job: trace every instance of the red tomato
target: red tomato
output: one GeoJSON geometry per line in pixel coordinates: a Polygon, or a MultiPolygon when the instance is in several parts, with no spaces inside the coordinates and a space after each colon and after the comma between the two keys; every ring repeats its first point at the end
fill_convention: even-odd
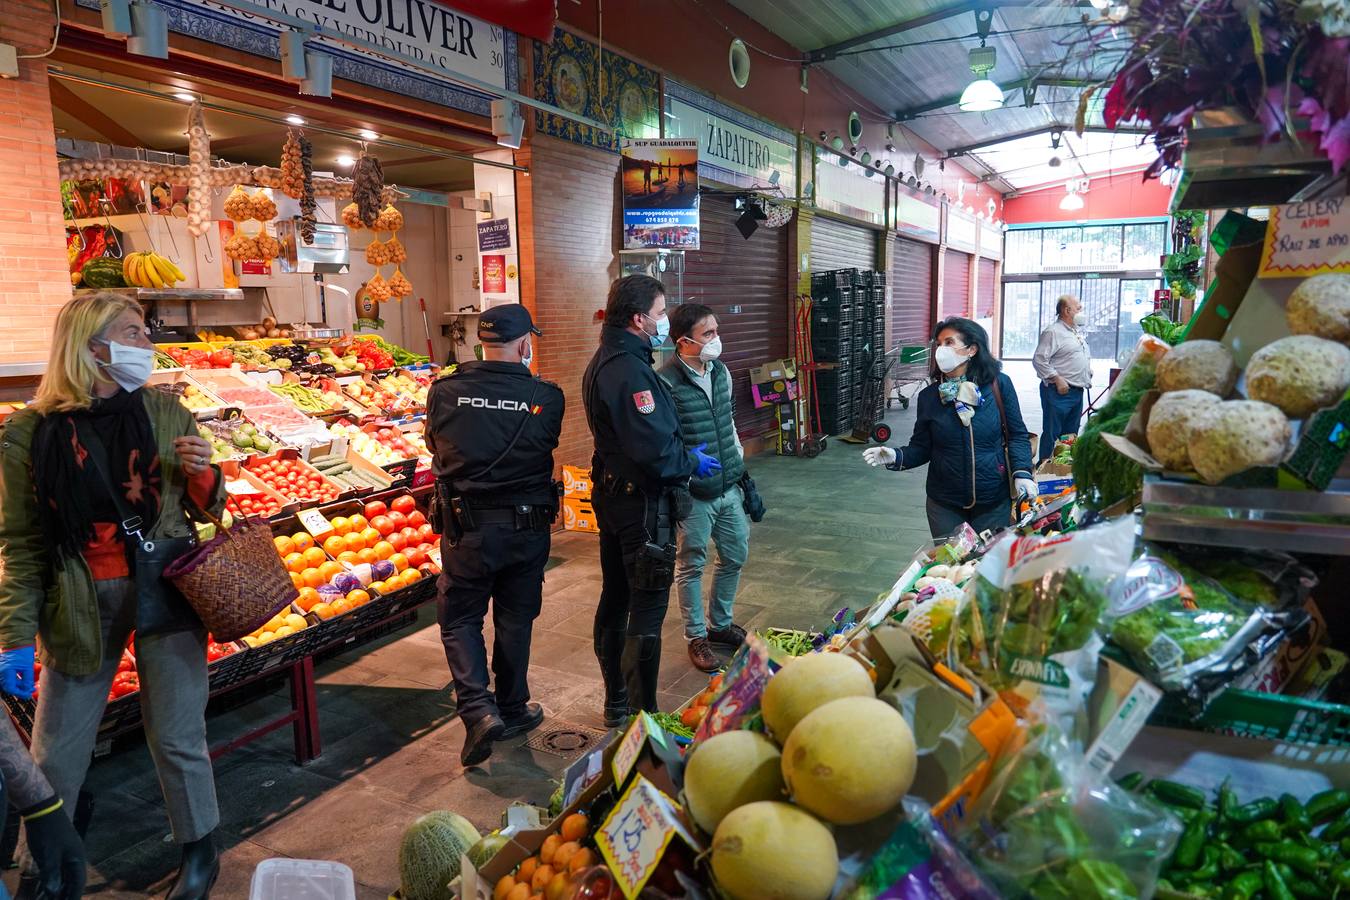
{"type": "Polygon", "coordinates": [[[370,519],[370,525],[380,532],[381,535],[386,537],[391,534],[396,530],[391,520],[388,516],[381,515],[370,519]]]}
{"type": "Polygon", "coordinates": [[[427,522],[425,515],[419,510],[414,509],[407,517],[408,525],[415,528],[419,528],[427,522]]]}
{"type": "Polygon", "coordinates": [[[233,364],[234,360],[232,351],[221,349],[210,354],[210,362],[213,367],[222,368],[228,368],[233,364]]]}
{"type": "Polygon", "coordinates": [[[397,532],[389,535],[387,538],[388,543],[393,547],[396,552],[403,551],[408,545],[408,539],[402,532],[397,532]]]}
{"type": "Polygon", "coordinates": [[[407,518],[405,514],[397,511],[391,511],[387,517],[393,525],[394,530],[400,530],[408,526],[407,518]]]}
{"type": "Polygon", "coordinates": [[[428,561],[426,553],[419,549],[410,549],[404,552],[410,567],[417,568],[428,561]]]}
{"type": "Polygon", "coordinates": [[[395,499],[391,505],[391,509],[395,512],[400,513],[405,515],[415,510],[416,506],[415,500],[409,495],[401,495],[395,499]]]}
{"type": "Polygon", "coordinates": [[[418,537],[423,540],[435,540],[437,536],[433,527],[429,523],[419,526],[417,531],[418,537]]]}
{"type": "Polygon", "coordinates": [[[386,515],[388,511],[388,507],[385,502],[376,500],[366,503],[364,510],[364,515],[368,520],[372,520],[377,517],[386,515]]]}
{"type": "Polygon", "coordinates": [[[410,541],[414,540],[417,536],[418,533],[416,529],[411,526],[405,526],[398,531],[401,534],[410,541]]]}

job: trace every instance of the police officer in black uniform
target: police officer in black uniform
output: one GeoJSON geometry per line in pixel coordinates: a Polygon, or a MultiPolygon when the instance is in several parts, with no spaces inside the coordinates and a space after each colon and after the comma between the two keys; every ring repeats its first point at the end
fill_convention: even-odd
{"type": "Polygon", "coordinates": [[[674,574],[676,524],[688,508],[690,475],[704,477],[720,469],[720,462],[703,452],[706,444],[686,451],[670,391],[653,369],[653,349],[664,344],[669,330],[664,287],[659,280],[641,274],[619,278],[610,288],[600,345],[583,376],[583,398],[595,448],[593,459],[593,503],[600,532],[600,551],[603,586],[594,624],[594,644],[605,688],[604,721],[615,727],[634,709],[655,711],[662,629],[674,574]]]}
{"type": "Polygon", "coordinates": [[[460,760],[468,767],[488,759],[494,741],[525,733],[543,721],[542,708],[529,700],[527,676],[533,621],[541,610],[543,573],[549,555],[551,525],[558,509],[558,490],[553,478],[553,451],[558,444],[565,403],[561,388],[533,376],[529,368],[534,336],[541,334],[523,305],[511,304],[489,308],[480,315],[478,333],[485,360],[460,364],[454,373],[437,380],[429,391],[425,439],[435,458],[438,528],[443,534],[443,572],[438,583],[438,620],[466,737],[460,760]],[[490,597],[493,602],[495,691],[489,691],[488,663],[482,629],[490,597]]]}

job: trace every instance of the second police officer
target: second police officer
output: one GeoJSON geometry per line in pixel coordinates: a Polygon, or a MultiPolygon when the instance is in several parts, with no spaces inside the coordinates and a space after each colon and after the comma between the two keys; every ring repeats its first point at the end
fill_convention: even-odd
{"type": "Polygon", "coordinates": [[[600,344],[583,377],[583,398],[595,448],[593,459],[593,504],[599,529],[602,590],[594,624],[594,643],[605,689],[604,718],[607,726],[617,726],[633,709],[655,711],[662,629],[674,575],[676,524],[688,510],[690,476],[705,477],[721,469],[718,460],[704,452],[705,444],[686,451],[670,390],[653,369],[653,349],[662,346],[669,332],[664,285],[647,275],[628,275],[614,282],[609,292],[600,344]]]}
{"type": "Polygon", "coordinates": [[[461,364],[452,375],[436,380],[428,396],[426,438],[437,480],[437,526],[443,538],[443,572],[438,583],[438,618],[460,716],[467,730],[460,761],[469,767],[489,758],[493,742],[525,733],[542,722],[543,710],[529,699],[527,676],[533,622],[541,610],[543,574],[550,550],[552,525],[559,505],[552,454],[559,441],[565,401],[560,387],[533,376],[529,367],[535,336],[541,334],[521,304],[506,304],[482,312],[477,330],[485,359],[461,364]],[[488,660],[482,628],[491,598],[495,633],[492,658],[493,690],[489,690],[488,660]]]}

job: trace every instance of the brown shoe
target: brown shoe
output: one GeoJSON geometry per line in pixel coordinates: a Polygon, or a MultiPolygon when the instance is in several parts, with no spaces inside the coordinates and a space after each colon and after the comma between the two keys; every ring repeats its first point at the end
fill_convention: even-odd
{"type": "Polygon", "coordinates": [[[696,668],[704,672],[713,672],[720,668],[720,661],[713,651],[708,639],[702,637],[693,639],[688,642],[688,652],[691,661],[696,668]]]}

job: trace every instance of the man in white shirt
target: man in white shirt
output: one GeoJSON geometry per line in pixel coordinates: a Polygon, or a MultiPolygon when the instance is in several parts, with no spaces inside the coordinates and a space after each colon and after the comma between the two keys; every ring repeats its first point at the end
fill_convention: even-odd
{"type": "Polygon", "coordinates": [[[1056,320],[1042,332],[1033,359],[1033,367],[1041,381],[1040,394],[1043,418],[1039,455],[1042,460],[1052,457],[1056,440],[1063,435],[1077,434],[1083,410],[1085,392],[1091,388],[1091,356],[1080,328],[1085,322],[1079,299],[1071,295],[1061,295],[1056,304],[1056,320]]]}

